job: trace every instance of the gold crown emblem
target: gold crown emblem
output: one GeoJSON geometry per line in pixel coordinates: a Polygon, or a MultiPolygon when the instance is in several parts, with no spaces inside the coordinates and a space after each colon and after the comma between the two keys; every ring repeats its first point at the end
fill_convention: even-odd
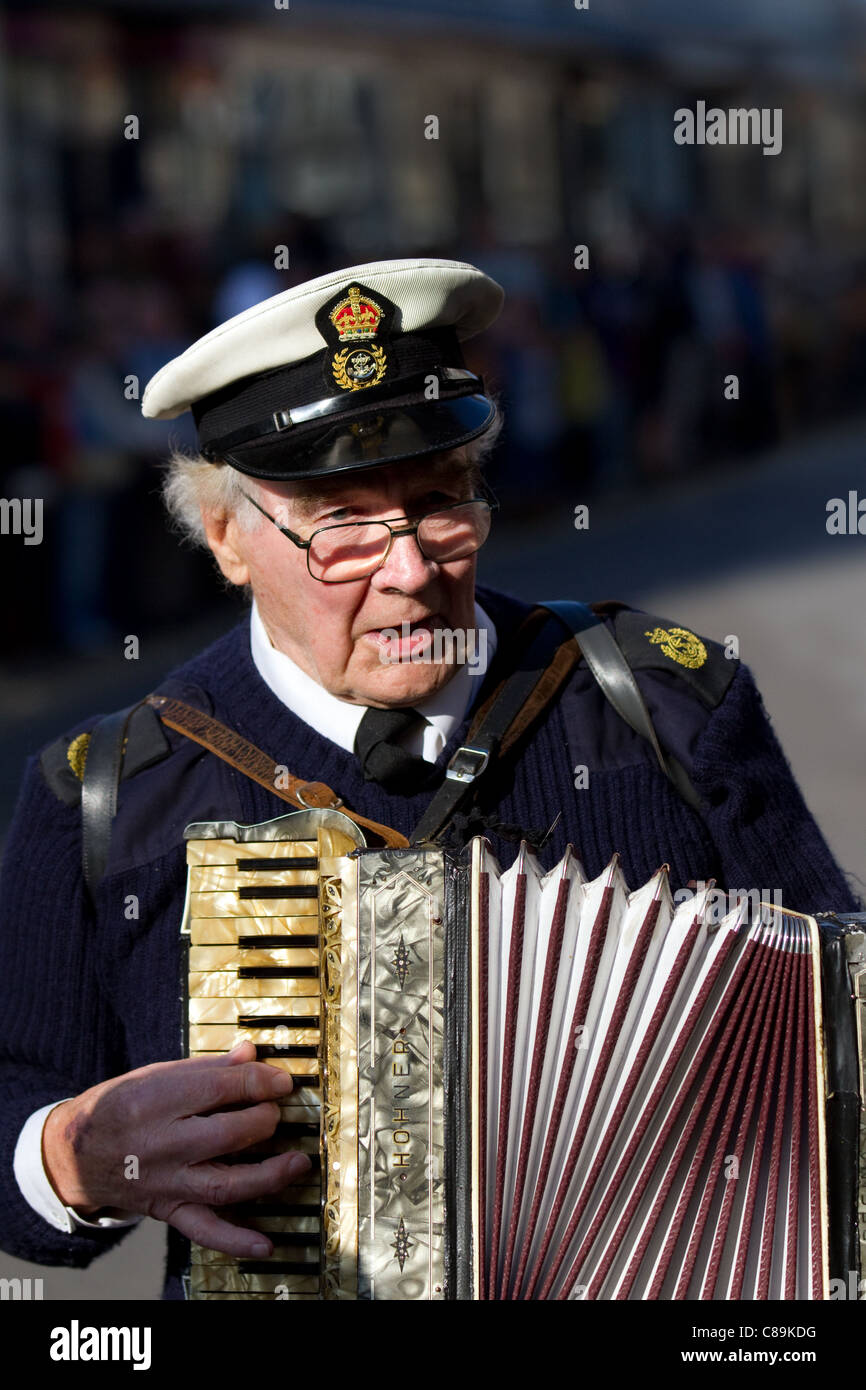
{"type": "Polygon", "coordinates": [[[362,298],[360,289],[356,286],[351,286],[348,291],[347,297],[339,302],[330,313],[330,320],[337,331],[341,342],[363,340],[374,337],[382,317],[382,308],[369,298],[362,298]]]}

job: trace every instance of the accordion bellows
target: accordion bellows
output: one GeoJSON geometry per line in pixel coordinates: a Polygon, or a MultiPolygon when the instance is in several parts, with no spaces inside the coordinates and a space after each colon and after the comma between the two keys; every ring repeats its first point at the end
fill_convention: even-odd
{"type": "Polygon", "coordinates": [[[589,884],[570,855],[545,879],[525,854],[502,878],[482,848],[477,851],[481,914],[501,944],[488,954],[486,1020],[481,1006],[482,1100],[488,1155],[480,1180],[486,1292],[490,1298],[807,1298],[821,1295],[824,1277],[820,1045],[816,1015],[816,928],[808,919],[771,911],[747,928],[744,907],[710,931],[706,919],[707,891],[674,910],[664,870],[630,896],[616,862],[589,884]]]}
{"type": "Polygon", "coordinates": [[[276,1246],[271,1261],[237,1262],[200,1249],[193,1254],[191,1296],[413,1299],[808,1299],[828,1296],[828,1231],[824,1061],[819,932],[814,919],[747,901],[718,922],[709,888],[676,905],[664,869],[631,893],[616,860],[589,882],[571,851],[546,875],[526,849],[504,874],[481,839],[458,864],[436,849],[364,850],[332,811],[327,827],[305,812],[257,827],[203,824],[188,827],[191,866],[186,929],[200,946],[210,937],[223,944],[208,978],[192,970],[189,999],[217,1003],[216,1011],[196,1007],[195,1051],[222,1051],[241,1035],[260,1043],[259,1053],[303,1077],[283,1139],[292,1147],[298,1119],[319,1121],[322,1169],[300,1194],[252,1205],[238,1218],[267,1231],[276,1246]],[[318,938],[318,978],[309,966],[314,931],[318,938]],[[270,935],[278,962],[265,964],[270,935]],[[202,869],[209,853],[221,869],[202,869]]]}

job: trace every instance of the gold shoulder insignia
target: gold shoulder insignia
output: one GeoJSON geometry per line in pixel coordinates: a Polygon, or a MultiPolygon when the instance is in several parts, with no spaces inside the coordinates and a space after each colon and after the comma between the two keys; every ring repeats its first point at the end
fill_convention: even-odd
{"type": "Polygon", "coordinates": [[[653,679],[650,672],[657,672],[667,687],[673,681],[688,686],[707,709],[714,709],[720,704],[737,672],[739,664],[736,660],[728,658],[722,645],[709,638],[704,638],[666,618],[623,607],[614,619],[615,637],[630,667],[637,672],[647,671],[647,679],[653,679]]]}
{"type": "Polygon", "coordinates": [[[70,742],[67,751],[67,760],[71,769],[79,781],[83,781],[84,771],[90,738],[90,733],[86,732],[79,735],[70,742]]]}
{"type": "Polygon", "coordinates": [[[668,629],[657,627],[652,630],[647,630],[644,635],[649,638],[651,644],[660,646],[663,653],[672,660],[688,668],[697,669],[703,666],[707,660],[707,649],[701,639],[688,630],[678,627],[668,629]]]}

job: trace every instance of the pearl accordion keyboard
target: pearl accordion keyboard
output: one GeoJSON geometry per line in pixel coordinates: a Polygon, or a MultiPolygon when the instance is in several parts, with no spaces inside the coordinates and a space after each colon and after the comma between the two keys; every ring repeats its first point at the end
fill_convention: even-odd
{"type": "Polygon", "coordinates": [[[571,851],[547,874],[525,848],[504,874],[482,839],[454,860],[437,848],[366,849],[359,828],[337,811],[309,811],[255,826],[208,822],[187,827],[189,878],[184,920],[187,1054],[226,1053],[242,1037],[255,1042],[259,1058],[291,1072],[296,1082],[272,1139],[235,1161],[300,1147],[314,1164],[300,1184],[224,1213],[273,1241],[272,1257],[245,1261],[193,1245],[186,1289],[193,1299],[824,1299],[859,1289],[863,1198],[860,1123],[866,1007],[866,916],[812,918],[746,899],[719,921],[711,885],[677,904],[663,869],[630,893],[616,859],[590,881],[571,851]]]}

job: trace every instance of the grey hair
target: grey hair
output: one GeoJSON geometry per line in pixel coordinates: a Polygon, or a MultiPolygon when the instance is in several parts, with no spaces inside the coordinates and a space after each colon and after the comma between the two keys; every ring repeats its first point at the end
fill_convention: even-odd
{"type": "MultiPolygon", "coordinates": [[[[257,494],[258,488],[255,480],[226,463],[209,461],[199,454],[192,455],[176,449],[166,462],[162,488],[162,498],[173,524],[185,541],[194,546],[208,548],[202,517],[202,512],[233,514],[244,530],[253,531],[264,522],[263,517],[245,497],[245,493],[257,494]]],[[[482,435],[462,446],[468,471],[474,484],[480,481],[482,466],[495,446],[502,427],[502,412],[498,410],[494,422],[482,435]]]]}
{"type": "Polygon", "coordinates": [[[192,455],[175,449],[167,461],[161,490],[163,501],[174,526],[185,541],[194,546],[209,549],[202,517],[203,512],[234,515],[245,529],[254,530],[263,518],[247,500],[243,493],[256,493],[255,480],[246,476],[228,464],[209,461],[200,454],[192,455]]]}

